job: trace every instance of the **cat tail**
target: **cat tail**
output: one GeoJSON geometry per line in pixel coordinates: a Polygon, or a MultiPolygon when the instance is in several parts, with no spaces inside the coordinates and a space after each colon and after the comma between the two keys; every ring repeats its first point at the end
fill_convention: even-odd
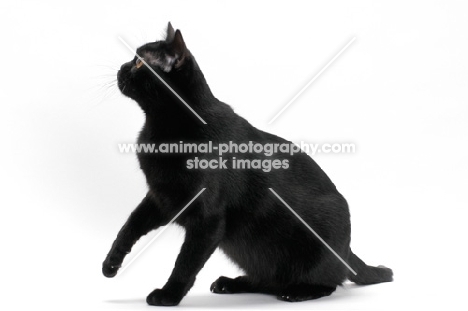
{"type": "Polygon", "coordinates": [[[393,271],[389,268],[382,266],[375,267],[366,265],[364,262],[351,251],[350,252],[349,261],[350,265],[355,271],[358,275],[355,275],[351,272],[349,272],[348,279],[353,282],[360,285],[364,285],[375,284],[385,282],[389,282],[393,281],[393,271]]]}

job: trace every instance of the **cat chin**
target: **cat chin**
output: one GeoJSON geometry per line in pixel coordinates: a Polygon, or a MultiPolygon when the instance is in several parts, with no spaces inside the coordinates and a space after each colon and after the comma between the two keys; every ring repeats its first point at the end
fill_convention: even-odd
{"type": "Polygon", "coordinates": [[[118,83],[118,87],[121,93],[122,94],[127,97],[132,98],[130,99],[136,100],[134,92],[132,92],[132,88],[127,85],[129,84],[119,81],[118,83]]]}

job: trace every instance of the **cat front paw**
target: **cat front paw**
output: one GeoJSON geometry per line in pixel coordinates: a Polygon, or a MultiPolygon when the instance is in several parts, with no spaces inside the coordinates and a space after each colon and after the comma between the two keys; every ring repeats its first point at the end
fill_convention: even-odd
{"type": "Polygon", "coordinates": [[[158,306],[175,306],[179,304],[182,298],[183,297],[177,297],[179,296],[173,294],[167,290],[163,289],[156,289],[148,295],[146,299],[146,301],[149,305],[158,306]]]}
{"type": "Polygon", "coordinates": [[[117,273],[121,265],[112,265],[104,261],[102,268],[102,272],[105,277],[111,278],[117,275],[117,273]]]}

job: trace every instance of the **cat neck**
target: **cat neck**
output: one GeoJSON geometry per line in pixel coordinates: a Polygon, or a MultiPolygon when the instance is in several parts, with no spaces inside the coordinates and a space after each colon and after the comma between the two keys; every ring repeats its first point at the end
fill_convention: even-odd
{"type": "Polygon", "coordinates": [[[178,96],[167,88],[162,91],[159,98],[150,100],[140,104],[144,110],[146,118],[145,125],[145,129],[164,139],[186,136],[196,136],[200,129],[204,124],[186,105],[190,106],[197,114],[201,116],[210,111],[218,102],[211,91],[201,70],[193,57],[190,61],[169,83],[178,96]],[[178,97],[179,95],[183,101],[178,97]]]}
{"type": "Polygon", "coordinates": [[[216,100],[204,76],[204,75],[193,56],[191,56],[190,62],[188,68],[190,75],[189,81],[187,81],[186,93],[193,98],[188,98],[195,101],[197,103],[202,104],[204,103],[199,103],[200,97],[201,95],[203,100],[216,100]]]}

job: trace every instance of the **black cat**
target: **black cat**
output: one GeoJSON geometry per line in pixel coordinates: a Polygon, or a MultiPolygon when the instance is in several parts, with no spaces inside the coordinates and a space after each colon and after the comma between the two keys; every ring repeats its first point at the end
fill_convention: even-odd
{"type": "MultiPolygon", "coordinates": [[[[350,217],[347,202],[321,168],[305,153],[290,154],[278,153],[268,157],[264,154],[234,152],[223,156],[228,159],[261,160],[276,159],[288,165],[267,172],[261,169],[233,169],[231,164],[227,169],[196,169],[187,167],[187,161],[196,157],[200,159],[218,159],[217,154],[200,152],[192,154],[139,153],[138,158],[149,188],[147,195],[133,212],[120,231],[103,264],[103,274],[107,277],[115,276],[126,255],[141,236],[168,223],[201,189],[207,188],[175,221],[186,230],[185,239],[171,275],[163,288],[154,290],[146,299],[149,305],[177,305],[193,285],[197,275],[213,252],[218,247],[244,271],[245,275],[234,278],[221,277],[210,286],[213,293],[233,293],[250,292],[272,294],[285,301],[301,301],[329,295],[347,279],[359,284],[369,284],[392,281],[392,269],[368,266],[350,250],[350,217]],[[358,275],[355,275],[301,223],[269,189],[273,189],[340,255],[358,275]]],[[[235,113],[229,106],[215,98],[193,56],[187,48],[179,30],[175,31],[169,23],[165,40],[146,44],[136,50],[144,63],[137,57],[122,66],[118,73],[118,86],[123,94],[135,100],[145,112],[146,120],[138,139],[138,143],[176,143],[182,142],[205,143],[211,140],[214,145],[231,141],[238,143],[290,143],[284,139],[257,129],[235,113]],[[207,124],[203,123],[146,67],[145,62],[180,95],[207,124]]]]}

